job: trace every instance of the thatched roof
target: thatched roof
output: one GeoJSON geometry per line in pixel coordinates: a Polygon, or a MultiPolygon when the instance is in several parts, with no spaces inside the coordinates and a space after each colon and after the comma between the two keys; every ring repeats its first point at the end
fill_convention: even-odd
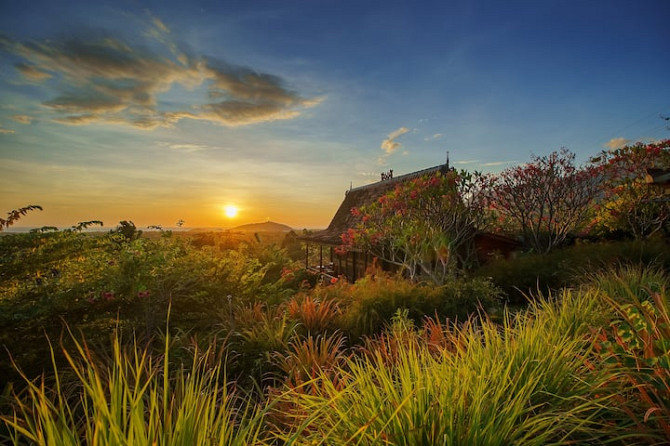
{"type": "Polygon", "coordinates": [[[331,245],[341,245],[342,241],[340,236],[350,228],[355,227],[360,220],[360,217],[355,216],[351,213],[351,209],[360,207],[373,202],[383,195],[394,189],[397,184],[409,181],[430,174],[438,172],[446,173],[449,168],[448,164],[444,164],[438,166],[411,173],[359,187],[348,190],[343,201],[334,216],[327,229],[312,234],[299,237],[301,240],[331,245]]]}
{"type": "Polygon", "coordinates": [[[670,188],[670,169],[647,168],[647,173],[645,179],[648,184],[658,185],[666,188],[670,188]]]}

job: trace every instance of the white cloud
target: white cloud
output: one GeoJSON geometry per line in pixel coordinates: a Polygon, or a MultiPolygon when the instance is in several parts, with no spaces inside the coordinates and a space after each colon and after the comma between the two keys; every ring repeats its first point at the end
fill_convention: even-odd
{"type": "Polygon", "coordinates": [[[603,144],[603,146],[608,148],[611,150],[615,150],[623,147],[629,143],[631,142],[631,140],[623,138],[624,137],[616,137],[618,138],[613,138],[607,142],[603,144]]]}
{"type": "Polygon", "coordinates": [[[496,162],[491,162],[483,163],[482,166],[490,167],[497,166],[506,165],[515,163],[515,161],[494,161],[496,162]]]}
{"type": "Polygon", "coordinates": [[[184,144],[173,144],[169,145],[170,149],[181,151],[188,153],[203,151],[210,149],[210,147],[206,145],[200,144],[193,144],[188,143],[184,144]]]}
{"type": "Polygon", "coordinates": [[[434,135],[427,137],[424,138],[425,141],[432,141],[440,139],[443,137],[443,134],[439,133],[434,134],[434,135]]]}
{"type": "Polygon", "coordinates": [[[8,129],[0,128],[0,134],[14,134],[15,132],[14,130],[8,129]]]}
{"type": "Polygon", "coordinates": [[[402,145],[394,140],[407,132],[411,131],[405,127],[401,127],[387,135],[386,139],[382,141],[381,145],[381,149],[385,152],[385,156],[389,155],[396,151],[402,145]]]}

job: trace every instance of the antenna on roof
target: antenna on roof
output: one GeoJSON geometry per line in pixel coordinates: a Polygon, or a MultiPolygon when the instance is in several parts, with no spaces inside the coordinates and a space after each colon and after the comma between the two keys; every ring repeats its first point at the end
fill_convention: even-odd
{"type": "Polygon", "coordinates": [[[450,167],[449,164],[450,164],[449,157],[449,151],[446,151],[446,168],[448,171],[450,167]]]}

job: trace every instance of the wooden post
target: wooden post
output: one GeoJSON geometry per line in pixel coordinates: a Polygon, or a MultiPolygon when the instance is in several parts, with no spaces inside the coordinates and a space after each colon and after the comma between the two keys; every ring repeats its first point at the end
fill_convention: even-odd
{"type": "Polygon", "coordinates": [[[368,265],[368,253],[369,252],[365,251],[364,256],[364,273],[368,272],[367,271],[368,265]]]}
{"type": "Polygon", "coordinates": [[[307,270],[309,267],[309,242],[306,242],[305,262],[305,269],[307,270]]]}
{"type": "Polygon", "coordinates": [[[337,274],[340,275],[342,274],[342,255],[340,254],[338,254],[338,269],[337,274]]]}

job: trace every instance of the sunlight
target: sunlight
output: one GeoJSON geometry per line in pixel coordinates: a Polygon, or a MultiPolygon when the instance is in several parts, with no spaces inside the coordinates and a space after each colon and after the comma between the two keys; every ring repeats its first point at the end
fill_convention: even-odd
{"type": "Polygon", "coordinates": [[[227,218],[233,218],[237,216],[238,212],[238,208],[236,206],[232,205],[228,205],[224,206],[224,212],[227,218]]]}

